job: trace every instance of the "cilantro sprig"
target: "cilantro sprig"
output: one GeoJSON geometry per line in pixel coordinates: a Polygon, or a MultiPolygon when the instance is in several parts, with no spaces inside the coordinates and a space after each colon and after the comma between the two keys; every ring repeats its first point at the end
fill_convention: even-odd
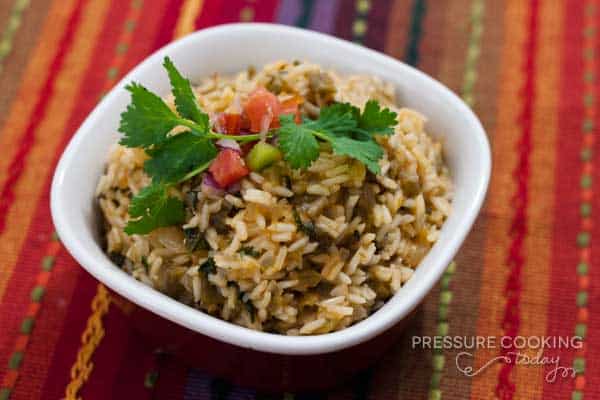
{"type": "Polygon", "coordinates": [[[157,228],[182,223],[185,217],[184,204],[180,199],[169,195],[169,187],[192,178],[207,169],[218,152],[213,140],[228,138],[243,142],[258,140],[260,135],[229,136],[211,131],[208,114],[204,113],[199,106],[189,81],[181,75],[170,59],[166,56],[163,65],[167,72],[175,100],[175,112],[160,97],[135,81],[125,87],[131,93],[131,102],[121,116],[119,131],[124,134],[119,144],[129,147],[144,149],[150,158],[144,164],[144,172],[153,179],[151,185],[140,191],[132,200],[129,210],[130,219],[125,229],[126,234],[146,234],[157,228]],[[175,127],[183,127],[188,128],[183,133],[171,134],[175,127]]]}
{"type": "Polygon", "coordinates": [[[377,101],[371,100],[366,103],[362,114],[358,108],[348,103],[338,103],[322,109],[318,119],[312,120],[304,118],[301,124],[295,124],[292,116],[284,116],[280,117],[281,126],[278,131],[280,144],[285,158],[293,168],[307,168],[319,155],[319,145],[317,139],[330,143],[334,153],[351,157],[360,161],[373,173],[377,174],[381,171],[378,162],[383,155],[383,149],[375,140],[375,135],[390,135],[394,132],[393,128],[396,124],[396,114],[388,109],[381,109],[377,101]]]}
{"type": "MultiPolygon", "coordinates": [[[[131,102],[121,116],[119,131],[124,134],[119,144],[129,147],[143,149],[150,157],[144,164],[144,170],[153,182],[133,197],[129,209],[130,220],[125,228],[126,234],[146,234],[159,227],[182,224],[186,218],[183,200],[169,194],[171,187],[192,178],[207,169],[219,152],[213,141],[220,139],[230,139],[240,142],[252,142],[261,139],[260,134],[228,135],[212,131],[208,115],[201,110],[189,80],[182,76],[170,59],[166,56],[163,65],[168,75],[174,99],[175,110],[171,109],[160,97],[134,81],[124,88],[131,93],[131,102]]],[[[383,155],[383,150],[375,139],[375,135],[391,135],[396,124],[396,114],[386,108],[382,109],[376,100],[367,102],[362,112],[356,107],[348,103],[338,103],[322,108],[316,121],[304,117],[298,125],[292,115],[280,115],[280,128],[269,131],[266,136],[278,136],[280,148],[286,161],[294,168],[306,168],[319,157],[319,141],[329,142],[334,153],[348,156],[362,162],[372,173],[380,173],[379,161],[383,155]]]]}

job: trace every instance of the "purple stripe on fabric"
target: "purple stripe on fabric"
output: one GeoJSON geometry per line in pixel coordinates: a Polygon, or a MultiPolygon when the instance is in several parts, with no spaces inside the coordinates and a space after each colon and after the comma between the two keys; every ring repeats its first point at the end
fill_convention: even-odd
{"type": "Polygon", "coordinates": [[[315,1],[315,4],[309,28],[311,29],[330,34],[334,33],[335,29],[336,16],[338,11],[339,4],[339,0],[330,0],[326,1],[315,1]]]}
{"type": "Polygon", "coordinates": [[[279,8],[277,18],[278,23],[290,25],[294,25],[301,13],[302,9],[301,0],[281,0],[279,8]]]}
{"type": "Polygon", "coordinates": [[[188,400],[211,399],[211,394],[210,385],[212,378],[209,376],[199,371],[194,369],[190,369],[188,373],[187,380],[185,385],[184,396],[184,400],[188,400]]]}

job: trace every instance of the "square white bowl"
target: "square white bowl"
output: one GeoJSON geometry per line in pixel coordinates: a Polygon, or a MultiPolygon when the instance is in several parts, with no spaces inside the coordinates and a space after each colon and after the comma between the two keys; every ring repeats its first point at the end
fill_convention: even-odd
{"type": "Polygon", "coordinates": [[[354,44],[315,32],[273,24],[230,24],[202,30],[164,47],[143,61],[118,83],[93,111],[78,130],[65,150],[56,169],[51,190],[51,211],[57,231],[66,248],[85,269],[105,285],[129,300],[165,318],[204,335],[234,345],[263,352],[291,355],[307,355],[334,352],[353,346],[373,338],[399,322],[417,306],[436,283],[466,237],[482,205],[490,178],[491,158],[487,136],[476,116],[456,95],[440,83],[411,67],[385,55],[354,44]],[[315,336],[293,337],[253,331],[213,317],[183,304],[139,282],[121,270],[108,259],[100,245],[97,213],[94,191],[105,166],[109,147],[120,139],[117,130],[121,113],[131,99],[124,86],[131,81],[139,82],[160,95],[169,94],[169,82],[161,64],[165,56],[169,56],[184,75],[196,81],[213,73],[230,74],[243,70],[250,65],[259,66],[280,59],[295,59],[311,61],[344,73],[372,74],[395,85],[398,104],[421,111],[428,119],[426,130],[444,143],[444,155],[450,169],[455,189],[452,214],[444,224],[438,241],[417,268],[412,278],[378,311],[366,319],[341,331],[315,336]]]}

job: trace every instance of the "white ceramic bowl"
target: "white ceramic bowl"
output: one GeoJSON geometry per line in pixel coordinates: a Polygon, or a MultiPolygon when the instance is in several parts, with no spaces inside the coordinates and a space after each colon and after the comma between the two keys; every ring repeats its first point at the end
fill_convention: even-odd
{"type": "Polygon", "coordinates": [[[262,352],[290,355],[309,355],[339,351],[373,338],[399,322],[415,308],[436,283],[454,256],[472,226],[484,199],[490,175],[491,162],[489,146],[485,132],[476,116],[460,99],[443,85],[415,69],[387,56],[360,46],[325,35],[295,28],[268,24],[230,24],[202,30],[168,45],[147,58],[119,82],[91,113],[76,133],[61,157],[53,179],[51,191],[51,211],[57,231],[66,248],[89,273],[120,295],[162,317],[219,341],[262,352]],[[126,83],[136,80],[162,96],[169,92],[169,84],[161,63],[168,54],[184,75],[196,81],[213,73],[235,73],[251,65],[260,66],[278,59],[294,59],[307,60],[346,73],[372,74],[395,85],[399,104],[416,109],[428,117],[427,131],[444,142],[444,151],[455,188],[452,214],[444,225],[438,241],[421,263],[408,283],[374,315],[344,330],[317,336],[291,337],[253,331],[215,318],[178,302],[139,282],[112,264],[100,247],[94,193],[97,182],[104,169],[109,147],[119,139],[117,130],[120,114],[129,102],[131,96],[123,89],[126,83]]]}

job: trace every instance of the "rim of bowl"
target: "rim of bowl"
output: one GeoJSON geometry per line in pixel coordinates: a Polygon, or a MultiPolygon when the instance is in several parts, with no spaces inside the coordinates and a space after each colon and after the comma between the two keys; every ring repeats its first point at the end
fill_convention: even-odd
{"type": "Polygon", "coordinates": [[[129,300],[160,316],[194,331],[233,345],[264,352],[291,355],[308,355],[333,352],[354,346],[373,338],[396,324],[418,306],[440,277],[471,229],[485,198],[491,171],[491,154],[487,136],[479,120],[473,112],[460,98],[441,83],[418,70],[386,55],[322,33],[277,24],[259,23],[232,23],[201,30],[171,43],[158,50],[138,64],[111,90],[106,99],[95,108],[77,131],[62,154],[54,175],[51,188],[51,213],[58,233],[64,245],[82,267],[107,286],[129,300]],[[200,38],[228,34],[232,31],[273,34],[282,32],[298,36],[305,40],[316,40],[320,45],[338,47],[361,53],[390,67],[403,69],[407,74],[423,78],[448,96],[469,121],[475,142],[480,150],[479,160],[482,167],[477,177],[477,190],[464,216],[464,223],[456,230],[444,250],[443,256],[435,260],[431,273],[422,277],[393,307],[384,307],[362,321],[339,331],[314,336],[291,336],[255,331],[211,316],[177,301],[139,282],[132,277],[119,270],[115,271],[108,259],[99,259],[82,248],[82,239],[71,226],[65,214],[61,196],[61,190],[65,175],[72,166],[77,148],[94,120],[101,118],[111,99],[148,60],[161,60],[169,52],[179,47],[184,47],[200,38]]]}

